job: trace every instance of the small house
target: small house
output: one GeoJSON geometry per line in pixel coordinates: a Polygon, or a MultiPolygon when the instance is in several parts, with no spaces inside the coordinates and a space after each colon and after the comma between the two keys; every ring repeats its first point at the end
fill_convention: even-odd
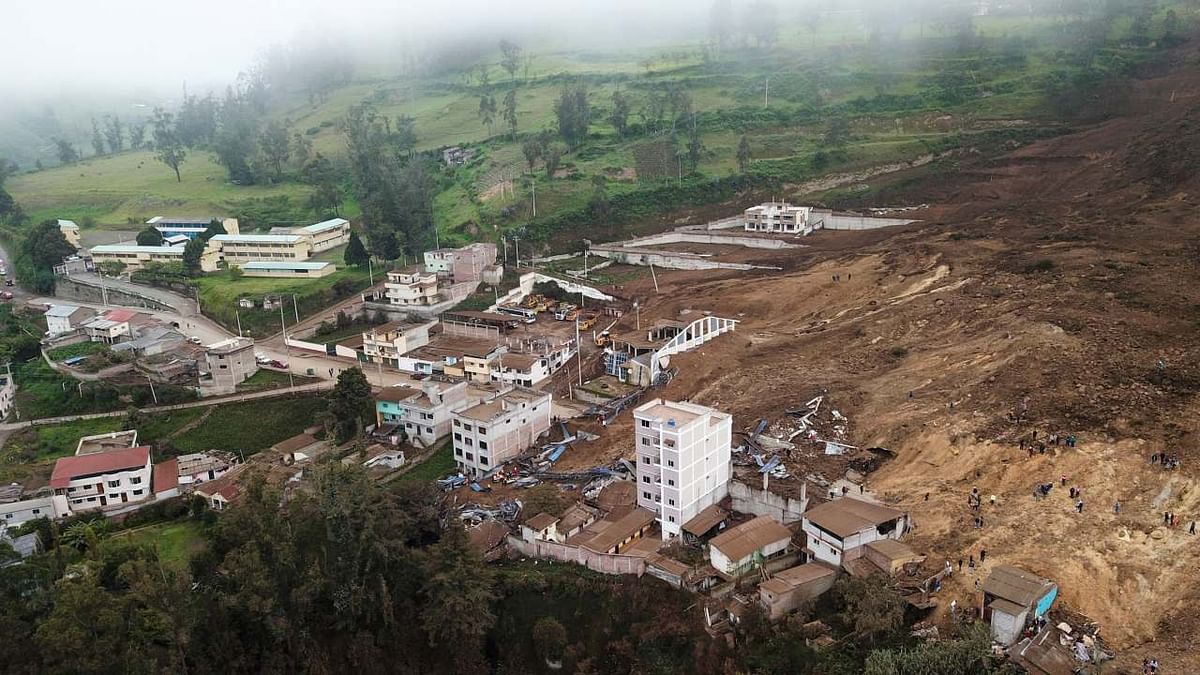
{"type": "Polygon", "coordinates": [[[791,545],[792,531],[769,516],[759,516],[751,520],[728,529],[710,541],[709,559],[714,569],[725,578],[731,579],[736,578],[752,570],[754,566],[766,560],[785,554],[791,545]]]}
{"type": "Polygon", "coordinates": [[[981,616],[991,623],[993,639],[1007,646],[1017,643],[1027,625],[1047,612],[1056,598],[1058,587],[1054,582],[1013,566],[1001,565],[994,568],[982,586],[981,616]]]}
{"type": "Polygon", "coordinates": [[[781,571],[768,580],[759,585],[759,599],[770,619],[775,620],[795,610],[805,603],[814,600],[832,587],[837,576],[837,571],[830,566],[820,563],[807,563],[781,571]]]}
{"type": "Polygon", "coordinates": [[[522,538],[529,543],[538,540],[547,541],[560,541],[556,526],[560,519],[545,512],[541,512],[531,518],[522,525],[522,538]]]}
{"type": "Polygon", "coordinates": [[[811,508],[802,515],[802,527],[807,539],[806,551],[812,558],[839,567],[864,555],[864,547],[872,542],[884,539],[898,539],[908,530],[908,518],[907,513],[878,504],[848,497],[843,497],[811,508]]]}

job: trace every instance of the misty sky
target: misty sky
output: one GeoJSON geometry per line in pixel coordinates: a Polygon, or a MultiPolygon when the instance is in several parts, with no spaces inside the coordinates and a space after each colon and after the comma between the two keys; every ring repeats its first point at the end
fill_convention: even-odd
{"type": "Polygon", "coordinates": [[[339,0],[16,0],[4,3],[5,41],[0,47],[7,64],[21,64],[0,69],[0,91],[12,94],[59,93],[65,88],[120,86],[124,88],[176,87],[185,80],[196,89],[222,86],[248,65],[268,44],[288,42],[299,35],[320,35],[333,41],[344,40],[348,49],[380,40],[385,44],[413,39],[430,39],[433,34],[486,28],[496,33],[536,31],[553,38],[574,34],[611,39],[647,34],[654,28],[679,28],[681,23],[705,22],[709,3],[705,0],[339,0]]]}

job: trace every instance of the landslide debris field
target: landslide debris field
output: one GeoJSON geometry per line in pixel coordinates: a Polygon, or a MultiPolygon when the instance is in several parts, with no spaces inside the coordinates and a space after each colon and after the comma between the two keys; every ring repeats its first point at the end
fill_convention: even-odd
{"type": "MultiPolygon", "coordinates": [[[[873,181],[862,205],[929,205],[910,214],[922,223],[871,232],[820,232],[804,240],[805,248],[755,255],[783,268],[783,272],[660,272],[658,295],[649,277],[625,283],[623,293],[644,297],[641,321],[707,312],[742,320],[736,332],[672,359],[681,374],[659,395],[717,406],[748,427],[761,417],[775,424],[818,393],[850,420],[846,441],[860,447],[884,447],[896,455],[867,477],[868,490],[912,511],[918,525],[911,544],[918,550],[954,561],[987,549],[983,575],[995,564],[1013,563],[1059,582],[1062,602],[1096,621],[1126,667],[1152,655],[1175,673],[1200,668],[1196,649],[1200,536],[1188,536],[1187,525],[1200,515],[1197,481],[1200,399],[1200,72],[1194,48],[1173,53],[1174,62],[1134,84],[1126,99],[1138,103],[1113,120],[990,158],[967,153],[873,181]],[[1017,441],[1032,432],[1078,435],[1078,447],[1055,446],[1030,458],[1017,441]],[[976,485],[985,496],[983,529],[973,529],[966,496],[976,485]],[[1167,472],[1148,461],[1160,451],[1179,456],[1182,468],[1167,472]],[[1082,515],[1058,481],[1064,474],[1083,494],[1082,515]],[[1034,502],[1033,487],[1054,481],[1049,499],[1034,502]],[[1179,514],[1179,527],[1162,527],[1164,510],[1179,514]]],[[[569,460],[586,466],[631,450],[627,414],[586,455],[569,460]]],[[[975,575],[955,574],[941,604],[973,605],[975,575]]],[[[828,457],[784,457],[793,475],[828,470],[828,457]]]]}

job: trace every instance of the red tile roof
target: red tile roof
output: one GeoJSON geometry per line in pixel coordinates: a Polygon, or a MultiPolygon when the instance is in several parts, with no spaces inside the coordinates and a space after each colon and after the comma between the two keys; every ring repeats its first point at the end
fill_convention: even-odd
{"type": "Polygon", "coordinates": [[[67,488],[71,480],[77,477],[96,475],[144,467],[149,461],[150,446],[140,446],[99,453],[61,458],[55,464],[50,482],[52,488],[67,488]]]}
{"type": "Polygon", "coordinates": [[[107,312],[103,317],[107,319],[116,322],[126,322],[136,316],[137,312],[133,310],[123,309],[115,309],[107,312]]]}
{"type": "Polygon", "coordinates": [[[152,491],[156,494],[158,494],[178,487],[178,459],[172,458],[154,465],[152,477],[152,491]]]}

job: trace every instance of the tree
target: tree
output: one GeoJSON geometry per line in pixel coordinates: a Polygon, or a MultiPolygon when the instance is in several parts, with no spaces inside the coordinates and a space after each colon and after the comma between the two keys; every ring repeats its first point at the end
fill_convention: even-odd
{"type": "Polygon", "coordinates": [[[522,152],[531,173],[535,170],[537,160],[542,157],[545,148],[543,143],[540,138],[528,138],[521,144],[522,152]]]}
{"type": "Polygon", "coordinates": [[[710,8],[709,19],[709,34],[718,59],[731,43],[735,26],[731,0],[715,0],[710,8]]]}
{"type": "Polygon", "coordinates": [[[595,217],[603,219],[610,215],[611,207],[605,187],[606,183],[606,178],[602,175],[596,175],[592,177],[594,189],[593,194],[588,203],[588,208],[595,217]]]}
{"type": "Polygon", "coordinates": [[[287,127],[277,121],[271,120],[260,134],[258,140],[259,146],[266,160],[273,168],[276,180],[282,176],[283,166],[290,156],[290,141],[287,127]]]}
{"type": "Polygon", "coordinates": [[[124,655],[128,634],[124,602],[99,584],[95,574],[89,571],[75,578],[60,580],[56,586],[53,609],[37,629],[36,638],[50,671],[84,673],[119,672],[125,670],[124,655]],[[108,645],[106,649],[97,649],[96,645],[108,645]]]}
{"type": "Polygon", "coordinates": [[[213,218],[208,225],[204,232],[200,233],[198,238],[202,239],[206,242],[216,235],[228,234],[222,221],[217,218],[213,218]]]}
{"type": "Polygon", "coordinates": [[[835,591],[842,600],[843,608],[841,615],[843,621],[852,628],[859,637],[867,637],[873,645],[877,637],[893,632],[903,625],[905,602],[897,592],[877,577],[864,578],[844,577],[835,584],[835,591]]]}
{"type": "Polygon", "coordinates": [[[138,233],[136,237],[136,243],[140,246],[161,246],[163,243],[163,237],[160,231],[153,227],[147,227],[138,233]]]}
{"type": "Polygon", "coordinates": [[[130,148],[135,151],[142,149],[145,144],[146,123],[140,121],[129,124],[129,136],[130,148]]]}
{"type": "Polygon", "coordinates": [[[207,247],[207,241],[202,237],[195,237],[187,242],[184,248],[183,255],[183,262],[185,270],[188,274],[196,275],[202,271],[201,266],[201,259],[207,247]]]}
{"type": "Polygon", "coordinates": [[[534,623],[532,630],[532,638],[535,649],[540,657],[548,664],[559,662],[563,656],[563,652],[567,644],[567,637],[566,630],[558,620],[552,617],[543,617],[534,623]]]}
{"type": "Polygon", "coordinates": [[[104,117],[104,133],[110,152],[114,153],[119,153],[123,151],[124,147],[124,128],[118,116],[113,115],[104,117]]]}
{"type": "Polygon", "coordinates": [[[499,45],[502,52],[501,67],[509,73],[511,79],[515,80],[515,74],[520,67],[522,51],[521,47],[507,40],[501,40],[499,45]]]}
{"type": "Polygon", "coordinates": [[[690,166],[693,172],[697,170],[698,163],[701,158],[703,150],[703,145],[698,128],[695,114],[693,113],[689,130],[687,153],[690,166]]]}
{"type": "Polygon", "coordinates": [[[749,167],[752,157],[749,142],[747,136],[741,136],[737,150],[737,161],[740,173],[746,173],[749,167]]]}
{"type": "Polygon", "coordinates": [[[302,169],[307,165],[312,154],[312,142],[306,136],[299,133],[294,133],[292,139],[291,150],[291,154],[294,159],[297,166],[302,169]]]}
{"type": "Polygon", "coordinates": [[[559,167],[563,153],[561,148],[555,144],[547,148],[543,157],[544,165],[546,172],[548,178],[553,178],[559,167]]]}
{"type": "Polygon", "coordinates": [[[0,223],[5,222],[11,222],[24,219],[23,212],[20,207],[10,193],[5,189],[4,184],[8,177],[16,169],[4,158],[0,156],[0,223]]]}
{"type": "Polygon", "coordinates": [[[514,138],[516,134],[518,121],[517,116],[517,102],[515,89],[510,89],[506,94],[503,103],[503,118],[509,128],[510,136],[514,138]]]}
{"type": "Polygon", "coordinates": [[[352,231],[344,254],[344,261],[347,265],[360,266],[368,262],[369,255],[357,232],[352,231]]]}
{"type": "Polygon", "coordinates": [[[56,220],[50,219],[41,222],[28,234],[22,245],[22,249],[29,257],[34,266],[45,270],[49,270],[61,263],[63,258],[75,253],[75,248],[67,242],[56,220]]]}
{"type": "Polygon", "coordinates": [[[850,133],[849,121],[842,117],[836,117],[830,122],[823,139],[824,145],[834,148],[843,148],[849,139],[850,133]]]}
{"type": "Polygon", "coordinates": [[[582,83],[565,86],[560,94],[555,110],[560,135],[569,148],[577,147],[586,138],[590,123],[590,110],[587,99],[587,89],[582,83]]]}
{"type": "Polygon", "coordinates": [[[938,640],[920,643],[912,649],[890,650],[873,650],[864,662],[863,675],[915,675],[928,673],[932,675],[973,675],[977,673],[993,672],[990,666],[991,645],[990,630],[986,623],[977,622],[966,627],[966,634],[951,640],[938,640]]]}
{"type": "Polygon", "coordinates": [[[492,134],[492,126],[494,122],[497,111],[497,105],[494,97],[489,95],[483,95],[480,99],[478,111],[478,115],[485,126],[487,127],[489,136],[492,134]]]}
{"type": "Polygon", "coordinates": [[[339,375],[334,388],[329,395],[327,412],[336,441],[340,444],[354,437],[373,415],[374,404],[371,391],[371,386],[362,370],[356,367],[343,370],[339,375]]]}
{"type": "Polygon", "coordinates": [[[613,108],[608,120],[619,137],[624,137],[628,129],[628,119],[631,109],[629,98],[619,90],[615,90],[612,96],[613,108]]]}
{"type": "Polygon", "coordinates": [[[301,171],[302,180],[313,186],[314,190],[309,197],[308,204],[314,211],[323,212],[331,211],[336,217],[343,199],[342,191],[338,183],[338,175],[331,161],[319,152],[301,171]]]}
{"type": "Polygon", "coordinates": [[[253,166],[258,137],[257,118],[249,101],[230,90],[221,104],[219,115],[220,124],[213,140],[213,148],[218,162],[226,169],[230,182],[239,185],[256,184],[258,177],[253,166]]]}
{"type": "Polygon", "coordinates": [[[747,18],[746,22],[747,30],[754,38],[758,47],[764,49],[773,47],[778,39],[779,16],[778,9],[774,3],[764,0],[757,0],[747,8],[747,18]]]}
{"type": "MultiPolygon", "coordinates": [[[[439,543],[430,547],[424,568],[424,581],[421,590],[425,605],[420,614],[420,620],[432,646],[453,649],[456,653],[456,666],[470,666],[482,651],[483,639],[496,621],[491,606],[495,598],[492,572],[483,566],[478,556],[471,548],[462,527],[452,523],[439,543]]],[[[474,668],[459,667],[460,672],[474,668]]]]}
{"type": "Polygon", "coordinates": [[[105,145],[104,138],[99,125],[96,119],[92,117],[91,121],[92,129],[92,135],[91,142],[95,156],[103,156],[105,153],[105,145]]]}
{"type": "Polygon", "coordinates": [[[177,178],[177,182],[181,182],[180,168],[186,157],[186,152],[174,125],[173,115],[157,107],[154,112],[153,123],[153,134],[156,159],[169,167],[174,171],[177,178]]]}
{"type": "Polygon", "coordinates": [[[70,164],[79,160],[79,155],[74,146],[66,140],[61,138],[56,138],[54,141],[58,158],[61,164],[70,164]]]}

